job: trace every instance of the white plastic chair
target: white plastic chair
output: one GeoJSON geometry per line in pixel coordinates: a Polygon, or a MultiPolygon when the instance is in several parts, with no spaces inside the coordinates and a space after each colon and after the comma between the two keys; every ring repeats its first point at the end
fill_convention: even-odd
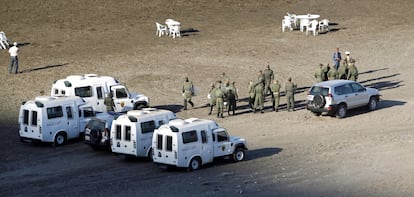
{"type": "Polygon", "coordinates": [[[288,12],[287,11],[287,16],[289,16],[293,25],[294,25],[294,28],[297,28],[298,24],[298,19],[296,18],[296,14],[291,14],[288,12]]]}
{"type": "Polygon", "coordinates": [[[181,37],[181,32],[180,34],[181,28],[181,26],[179,25],[173,25],[173,27],[172,25],[170,29],[169,27],[169,35],[173,37],[173,38],[180,37],[181,37]]]}
{"type": "Polygon", "coordinates": [[[285,32],[285,29],[286,27],[289,28],[290,32],[291,31],[293,30],[292,26],[292,23],[289,16],[288,19],[286,15],[285,17],[282,21],[282,32],[285,32]]]}
{"type": "Polygon", "coordinates": [[[308,35],[308,32],[311,31],[313,32],[313,36],[315,36],[319,33],[317,31],[318,21],[316,20],[312,20],[309,24],[306,29],[306,35],[308,35]]]}
{"type": "Polygon", "coordinates": [[[156,23],[156,28],[157,26],[156,35],[160,37],[164,35],[167,35],[168,33],[168,31],[167,26],[161,24],[157,22],[156,23]]]}
{"type": "Polygon", "coordinates": [[[0,31],[0,44],[2,49],[7,49],[9,46],[8,40],[5,33],[2,31],[0,31]]]}
{"type": "Polygon", "coordinates": [[[305,30],[303,29],[309,26],[309,19],[301,19],[300,22],[300,31],[302,32],[305,30]]]}
{"type": "Polygon", "coordinates": [[[319,22],[319,31],[327,31],[325,30],[329,31],[329,21],[328,19],[324,19],[320,21],[319,22]]]}

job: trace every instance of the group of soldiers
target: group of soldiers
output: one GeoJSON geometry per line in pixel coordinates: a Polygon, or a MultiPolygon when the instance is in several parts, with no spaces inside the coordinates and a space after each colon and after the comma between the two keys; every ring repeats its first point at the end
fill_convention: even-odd
{"type": "MultiPolygon", "coordinates": [[[[266,65],[268,66],[262,71],[258,71],[258,78],[256,82],[250,81],[248,90],[249,94],[249,105],[255,114],[259,109],[261,113],[264,113],[264,101],[266,96],[270,93],[272,100],[272,110],[278,113],[279,107],[281,89],[281,85],[279,81],[275,79],[273,70],[270,67],[270,65],[266,65]]],[[[294,94],[296,87],[291,78],[289,78],[285,85],[285,91],[287,99],[287,111],[294,111],[294,94]]]]}
{"type": "MultiPolygon", "coordinates": [[[[256,82],[250,81],[248,89],[249,95],[249,106],[254,113],[260,110],[261,113],[264,113],[264,102],[266,96],[270,95],[272,100],[272,110],[278,113],[281,93],[281,85],[279,81],[275,79],[273,71],[268,64],[265,69],[258,72],[258,77],[256,82]]],[[[208,93],[208,99],[210,99],[208,116],[212,114],[215,106],[216,108],[216,115],[220,118],[224,118],[224,113],[227,109],[227,115],[234,115],[237,107],[238,96],[238,92],[234,81],[229,80],[225,73],[223,73],[218,80],[210,85],[210,89],[208,93]]],[[[293,83],[291,78],[289,78],[285,85],[285,92],[287,99],[287,111],[295,111],[294,106],[294,93],[297,86],[293,83]]],[[[184,100],[184,110],[187,110],[187,102],[194,106],[191,98],[194,93],[194,88],[192,83],[186,76],[182,89],[184,100]]]]}
{"type": "Polygon", "coordinates": [[[347,51],[345,52],[346,56],[343,61],[342,60],[341,55],[340,57],[339,49],[337,47],[337,52],[335,52],[333,56],[334,62],[334,66],[330,67],[328,63],[325,67],[323,64],[320,64],[318,69],[315,71],[314,76],[315,77],[317,82],[328,81],[326,80],[343,79],[357,81],[358,77],[358,70],[356,66],[355,65],[355,59],[354,59],[350,56],[350,52],[347,51]]]}

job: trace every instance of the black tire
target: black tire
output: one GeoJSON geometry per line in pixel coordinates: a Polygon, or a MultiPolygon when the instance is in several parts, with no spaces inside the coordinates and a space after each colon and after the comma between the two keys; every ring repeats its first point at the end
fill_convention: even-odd
{"type": "Polygon", "coordinates": [[[60,146],[65,144],[67,140],[67,138],[65,132],[62,131],[60,132],[57,134],[56,134],[54,142],[54,146],[60,146]]]}
{"type": "Polygon", "coordinates": [[[244,160],[245,158],[245,150],[242,148],[240,147],[236,149],[232,156],[232,158],[234,162],[238,162],[244,160]]]}
{"type": "Polygon", "coordinates": [[[201,167],[201,161],[198,157],[194,157],[196,158],[193,158],[190,162],[188,169],[191,171],[199,170],[201,167]]]}
{"type": "Polygon", "coordinates": [[[347,110],[345,105],[344,104],[340,104],[342,105],[339,105],[338,110],[336,114],[336,117],[340,119],[343,118],[345,118],[347,114],[347,110]]]}
{"type": "Polygon", "coordinates": [[[90,142],[94,144],[99,144],[100,140],[101,142],[102,136],[101,132],[95,129],[94,129],[90,131],[90,142]]]}
{"type": "Polygon", "coordinates": [[[134,106],[133,110],[134,108],[134,110],[138,110],[146,107],[147,105],[147,103],[135,103],[134,106]]]}
{"type": "Polygon", "coordinates": [[[375,97],[371,97],[369,101],[367,106],[369,111],[372,111],[376,109],[377,107],[377,102],[378,102],[376,98],[375,97]]]}
{"type": "Polygon", "coordinates": [[[325,98],[323,95],[315,95],[313,99],[313,104],[314,102],[315,107],[319,108],[323,108],[324,107],[326,103],[325,98]]]}
{"type": "Polygon", "coordinates": [[[153,151],[151,147],[148,153],[147,158],[149,161],[153,161],[153,151]]]}

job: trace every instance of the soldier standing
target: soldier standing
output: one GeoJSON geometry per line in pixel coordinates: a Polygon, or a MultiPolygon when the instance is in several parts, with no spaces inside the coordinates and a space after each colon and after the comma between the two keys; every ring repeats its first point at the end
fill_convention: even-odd
{"type": "Polygon", "coordinates": [[[296,86],[292,81],[291,77],[289,77],[288,82],[287,81],[285,85],[285,89],[287,100],[287,109],[290,113],[291,110],[295,111],[294,104],[295,103],[294,98],[294,94],[296,87],[296,86]]]}
{"type": "Polygon", "coordinates": [[[235,87],[235,83],[236,82],[232,81],[229,86],[227,93],[228,109],[228,115],[230,115],[230,111],[234,112],[233,113],[234,116],[235,114],[236,106],[236,102],[238,98],[237,89],[235,87]]]}
{"type": "Polygon", "coordinates": [[[350,80],[357,81],[358,75],[358,70],[356,66],[355,65],[355,61],[356,60],[352,59],[351,60],[348,65],[349,65],[348,68],[348,74],[347,79],[350,80]]]}
{"type": "Polygon", "coordinates": [[[333,80],[338,78],[338,73],[336,68],[335,67],[331,67],[333,68],[330,68],[327,75],[328,79],[329,80],[333,80]]]}
{"type": "Polygon", "coordinates": [[[109,92],[107,96],[106,98],[105,96],[104,103],[106,106],[106,108],[107,112],[114,111],[114,108],[115,104],[114,104],[112,92],[109,92]]]}
{"type": "Polygon", "coordinates": [[[337,76],[338,74],[337,78],[340,79],[347,79],[347,75],[348,69],[347,63],[344,62],[341,66],[340,64],[338,71],[337,69],[337,76]]]}
{"type": "Polygon", "coordinates": [[[322,76],[322,81],[327,81],[328,80],[327,73],[328,73],[330,68],[329,64],[325,65],[327,66],[322,66],[322,74],[321,72],[322,76]]]}
{"type": "Polygon", "coordinates": [[[209,115],[211,115],[213,110],[213,108],[216,104],[216,96],[215,98],[216,85],[213,83],[212,82],[209,92],[208,96],[209,94],[210,104],[210,110],[208,114],[209,115]]]}
{"type": "Polygon", "coordinates": [[[272,84],[270,86],[271,90],[273,94],[272,105],[273,111],[279,112],[278,111],[279,104],[280,98],[280,90],[281,86],[278,80],[274,79],[272,84]]]}
{"type": "MultiPolygon", "coordinates": [[[[267,66],[263,73],[264,79],[264,84],[265,82],[264,89],[264,96],[267,96],[267,94],[270,90],[270,93],[272,92],[270,88],[270,84],[271,82],[274,78],[274,73],[272,69],[270,69],[270,65],[267,65],[267,66]]],[[[273,99],[273,95],[271,94],[272,96],[273,99]]]]}
{"type": "Polygon", "coordinates": [[[262,72],[261,71],[257,74],[259,75],[258,80],[255,85],[254,88],[254,111],[253,111],[255,114],[257,109],[259,106],[261,114],[262,113],[264,113],[263,108],[264,108],[263,104],[264,98],[264,84],[262,72]]]}
{"type": "Polygon", "coordinates": [[[314,76],[316,79],[316,80],[318,83],[323,81],[323,76],[322,78],[323,74],[323,64],[319,64],[319,68],[315,71],[314,76]]]}
{"type": "Polygon", "coordinates": [[[193,85],[191,81],[189,81],[188,77],[185,77],[185,81],[182,87],[182,89],[184,100],[184,110],[187,110],[187,103],[190,103],[191,106],[194,107],[194,105],[192,101],[191,100],[193,93],[193,85]]]}
{"type": "Polygon", "coordinates": [[[225,95],[222,89],[220,83],[219,85],[216,89],[215,94],[216,101],[217,113],[217,117],[219,117],[223,118],[224,102],[225,95]]]}

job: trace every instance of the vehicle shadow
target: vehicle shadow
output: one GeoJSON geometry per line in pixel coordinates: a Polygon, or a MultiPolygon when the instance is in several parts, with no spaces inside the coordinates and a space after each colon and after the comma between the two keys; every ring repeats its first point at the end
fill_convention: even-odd
{"type": "MultiPolygon", "coordinates": [[[[392,107],[397,106],[405,105],[407,102],[402,101],[388,100],[380,100],[377,105],[377,109],[373,111],[381,110],[392,107]]],[[[363,106],[358,108],[348,110],[346,118],[363,114],[367,113],[371,112],[369,111],[367,106],[363,106]]]]}
{"type": "Polygon", "coordinates": [[[182,108],[183,110],[183,106],[181,105],[171,104],[173,105],[164,105],[152,106],[153,108],[162,109],[168,110],[173,112],[176,113],[181,111],[182,108]]]}

